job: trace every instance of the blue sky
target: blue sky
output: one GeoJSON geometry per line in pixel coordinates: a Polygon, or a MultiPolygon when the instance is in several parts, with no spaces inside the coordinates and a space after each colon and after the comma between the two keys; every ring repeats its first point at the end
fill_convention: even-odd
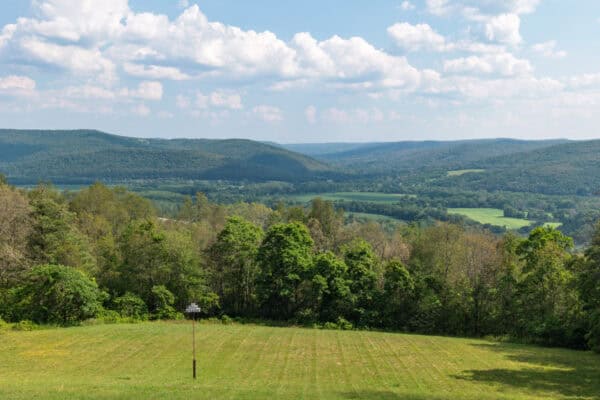
{"type": "Polygon", "coordinates": [[[52,129],[93,128],[119,134],[146,137],[236,137],[283,142],[380,141],[498,137],[588,139],[600,136],[600,1],[519,0],[303,1],[163,0],[7,0],[0,3],[0,127],[52,129]]]}

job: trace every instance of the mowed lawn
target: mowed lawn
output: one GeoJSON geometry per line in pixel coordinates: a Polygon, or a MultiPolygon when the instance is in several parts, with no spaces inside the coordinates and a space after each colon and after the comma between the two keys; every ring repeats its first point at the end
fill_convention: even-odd
{"type": "Polygon", "coordinates": [[[344,331],[240,325],[201,324],[196,331],[200,371],[196,383],[191,378],[191,325],[185,322],[175,323],[149,323],[94,326],[26,332],[0,332],[0,399],[329,399],[551,399],[598,398],[600,394],[600,356],[591,353],[511,344],[501,344],[480,340],[372,332],[344,331]]]}
{"type": "Polygon", "coordinates": [[[463,215],[482,224],[490,224],[490,225],[506,227],[508,229],[519,229],[523,227],[531,225],[532,221],[518,218],[507,218],[503,216],[503,210],[492,208],[448,208],[448,214],[458,214],[463,215]]]}

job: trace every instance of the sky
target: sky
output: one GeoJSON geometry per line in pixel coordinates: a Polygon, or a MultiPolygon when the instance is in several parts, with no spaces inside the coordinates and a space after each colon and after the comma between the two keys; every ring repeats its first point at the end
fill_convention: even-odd
{"type": "Polygon", "coordinates": [[[529,139],[558,138],[587,139],[600,137],[600,0],[372,0],[306,0],[302,1],[280,0],[3,0],[0,4],[0,128],[45,129],[97,129],[116,134],[141,137],[244,138],[285,143],[438,140],[502,137],[529,139]]]}

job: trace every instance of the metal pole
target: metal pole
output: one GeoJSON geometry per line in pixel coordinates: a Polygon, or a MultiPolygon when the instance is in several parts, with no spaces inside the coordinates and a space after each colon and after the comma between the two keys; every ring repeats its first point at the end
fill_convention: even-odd
{"type": "Polygon", "coordinates": [[[196,379],[196,355],[195,336],[195,312],[193,315],[193,379],[196,379]]]}

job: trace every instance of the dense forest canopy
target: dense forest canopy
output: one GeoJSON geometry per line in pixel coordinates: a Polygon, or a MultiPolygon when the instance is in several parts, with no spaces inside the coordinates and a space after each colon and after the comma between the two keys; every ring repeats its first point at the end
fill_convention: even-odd
{"type": "Polygon", "coordinates": [[[523,238],[510,233],[498,236],[477,227],[445,222],[406,225],[398,224],[391,230],[374,221],[347,220],[332,202],[317,198],[308,207],[279,205],[273,208],[257,203],[215,204],[200,192],[182,202],[173,218],[160,217],[151,202],[121,187],[111,188],[98,183],[75,192],[62,192],[43,184],[27,191],[0,183],[0,315],[3,320],[70,325],[92,317],[108,321],[177,318],[188,302],[199,302],[205,315],[266,319],[344,329],[363,328],[455,335],[496,335],[543,344],[600,350],[600,229],[595,233],[585,251],[574,250],[572,239],[550,227],[539,227],[523,238]]]}

